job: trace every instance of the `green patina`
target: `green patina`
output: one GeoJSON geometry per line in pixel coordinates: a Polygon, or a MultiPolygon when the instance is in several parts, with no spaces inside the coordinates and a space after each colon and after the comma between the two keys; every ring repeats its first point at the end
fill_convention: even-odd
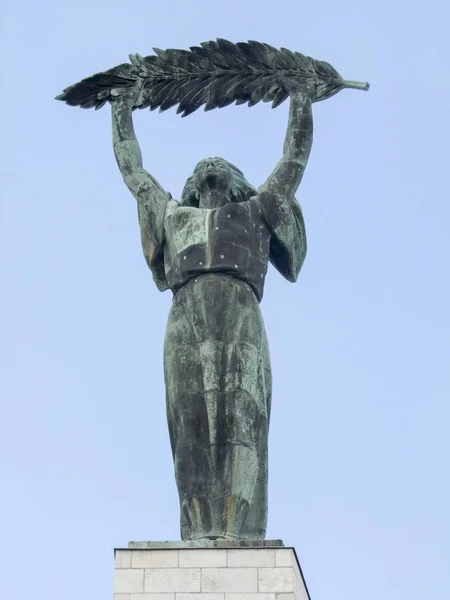
{"type": "Polygon", "coordinates": [[[306,255],[306,236],[302,213],[295,196],[308,160],[313,140],[312,103],[327,98],[348,86],[367,90],[368,85],[343,80],[329,64],[285,50],[254,42],[235,45],[222,39],[184,53],[178,50],[160,51],[153,57],[132,56],[132,65],[121,65],[66,89],[59,98],[73,105],[100,108],[106,101],[111,101],[114,151],[124,181],[136,199],[144,255],[159,290],[171,290],[174,295],[168,320],[164,349],[164,369],[168,423],[179,495],[181,538],[195,544],[230,543],[236,540],[261,540],[265,537],[267,518],[268,435],[270,418],[272,381],[268,345],[259,304],[263,295],[264,281],[269,261],[288,281],[296,281],[306,255]],[[180,204],[143,168],[140,148],[134,131],[132,113],[136,107],[167,108],[179,103],[179,113],[189,114],[203,104],[209,109],[232,103],[271,101],[275,107],[290,96],[289,120],[282,156],[272,173],[258,190],[249,184],[241,171],[221,157],[202,160],[186,183],[180,204]]]}
{"type": "Polygon", "coordinates": [[[116,158],[127,185],[137,199],[144,252],[160,289],[171,288],[174,296],[167,326],[164,354],[164,367],[168,421],[181,509],[181,534],[183,539],[264,539],[266,530],[267,501],[268,436],[271,402],[271,368],[267,341],[259,303],[269,259],[288,280],[295,281],[305,256],[306,240],[301,212],[294,195],[303,174],[312,143],[311,98],[293,89],[288,129],[282,158],[272,174],[258,191],[249,185],[240,171],[222,159],[208,159],[199,163],[187,185],[183,199],[186,206],[178,203],[142,168],[142,160],[132,121],[133,95],[112,104],[114,144],[116,158]]]}

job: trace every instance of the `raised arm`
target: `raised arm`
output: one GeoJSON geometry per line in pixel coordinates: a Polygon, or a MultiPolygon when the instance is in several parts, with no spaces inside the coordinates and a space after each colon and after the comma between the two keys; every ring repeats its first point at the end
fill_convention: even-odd
{"type": "Polygon", "coordinates": [[[114,153],[121,173],[125,182],[137,201],[138,213],[143,251],[148,265],[152,271],[156,285],[162,291],[168,288],[164,270],[164,245],[165,241],[164,224],[165,211],[171,196],[162,187],[147,171],[143,169],[141,151],[135,134],[132,117],[133,97],[118,98],[112,104],[112,121],[114,153]]]}
{"type": "Polygon", "coordinates": [[[281,196],[289,200],[293,200],[298,187],[300,183],[311,151],[313,136],[313,125],[311,99],[309,95],[305,95],[301,87],[292,83],[286,86],[290,92],[290,105],[288,126],[283,149],[283,156],[267,180],[259,189],[260,193],[267,192],[281,196]]]}
{"type": "Polygon", "coordinates": [[[133,98],[130,96],[115,100],[112,104],[112,125],[114,154],[125,183],[137,200],[144,199],[147,194],[154,194],[163,193],[165,198],[168,195],[162,187],[143,167],[141,150],[135,134],[132,114],[133,98]]]}
{"type": "Polygon", "coordinates": [[[299,204],[295,200],[295,194],[300,183],[308,160],[312,145],[313,130],[311,100],[315,89],[306,89],[294,80],[286,82],[286,87],[290,94],[290,103],[289,120],[282,158],[265,183],[259,188],[258,201],[264,217],[272,232],[270,246],[270,261],[284,277],[290,281],[296,281],[305,258],[307,246],[305,228],[302,212],[299,204]]]}

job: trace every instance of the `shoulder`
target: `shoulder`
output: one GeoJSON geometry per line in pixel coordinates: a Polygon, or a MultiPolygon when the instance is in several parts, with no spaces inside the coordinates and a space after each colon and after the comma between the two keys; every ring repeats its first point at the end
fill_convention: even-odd
{"type": "Polygon", "coordinates": [[[166,214],[172,214],[177,210],[180,208],[180,203],[177,201],[171,198],[170,198],[167,204],[166,214]]]}
{"type": "Polygon", "coordinates": [[[182,218],[186,218],[189,216],[193,216],[198,217],[199,215],[203,215],[208,211],[205,209],[201,209],[197,207],[188,206],[184,206],[181,202],[174,199],[170,196],[168,203],[167,201],[166,216],[175,216],[182,218]]]}
{"type": "Polygon", "coordinates": [[[132,170],[124,175],[124,181],[137,200],[147,200],[151,198],[156,199],[161,202],[168,202],[172,198],[170,193],[163,188],[152,175],[142,168],[137,168],[132,170]]]}

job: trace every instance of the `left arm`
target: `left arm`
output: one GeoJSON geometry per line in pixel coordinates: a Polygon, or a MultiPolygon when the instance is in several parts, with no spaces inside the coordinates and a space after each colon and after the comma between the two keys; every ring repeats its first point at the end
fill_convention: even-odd
{"type": "Polygon", "coordinates": [[[285,198],[289,201],[293,200],[297,189],[301,181],[311,151],[313,136],[312,104],[310,97],[302,95],[300,91],[294,91],[291,95],[288,127],[285,139],[282,158],[266,181],[259,189],[259,193],[268,193],[285,198]]]}
{"type": "Polygon", "coordinates": [[[302,89],[299,83],[292,79],[285,85],[291,96],[290,104],[289,121],[284,146],[283,157],[265,183],[259,188],[258,201],[264,218],[272,233],[270,245],[270,260],[281,274],[290,281],[296,281],[305,257],[307,248],[305,228],[301,209],[295,198],[296,191],[300,183],[308,160],[312,145],[313,130],[311,100],[313,96],[311,89],[302,89]]]}

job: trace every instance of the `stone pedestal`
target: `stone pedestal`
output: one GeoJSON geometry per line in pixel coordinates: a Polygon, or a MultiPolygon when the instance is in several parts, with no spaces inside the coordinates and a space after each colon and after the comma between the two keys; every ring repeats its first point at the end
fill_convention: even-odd
{"type": "Polygon", "coordinates": [[[115,567],[114,600],[310,600],[301,569],[294,548],[285,546],[278,540],[271,540],[246,542],[130,542],[128,548],[115,549],[115,567]]]}

